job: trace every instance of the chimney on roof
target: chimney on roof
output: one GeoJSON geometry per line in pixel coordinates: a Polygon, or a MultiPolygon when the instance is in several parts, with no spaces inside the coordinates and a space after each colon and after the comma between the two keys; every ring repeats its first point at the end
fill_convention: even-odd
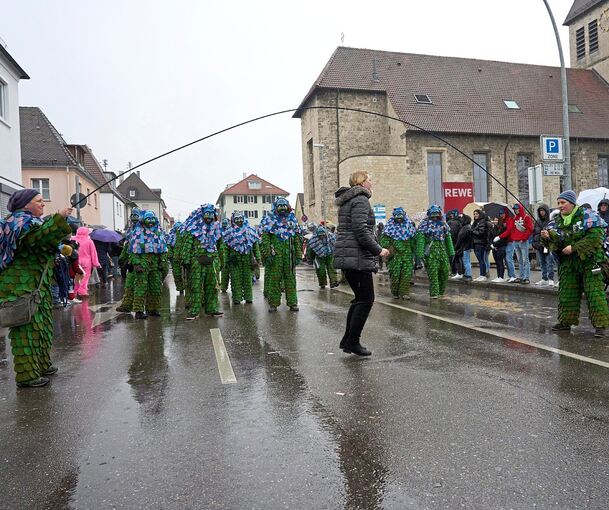
{"type": "Polygon", "coordinates": [[[135,172],[138,177],[140,177],[140,171],[139,170],[135,170],[137,171],[135,172]]]}
{"type": "Polygon", "coordinates": [[[380,78],[377,67],[378,61],[379,60],[375,57],[373,57],[373,62],[372,79],[374,82],[378,82],[380,79],[380,78]]]}
{"type": "Polygon", "coordinates": [[[243,172],[243,178],[244,180],[247,176],[247,173],[245,172],[243,172]]]}

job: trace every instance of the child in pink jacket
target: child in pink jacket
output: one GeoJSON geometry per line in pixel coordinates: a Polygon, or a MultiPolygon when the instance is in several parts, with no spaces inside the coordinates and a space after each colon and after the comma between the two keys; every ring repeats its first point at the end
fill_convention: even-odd
{"type": "Polygon", "coordinates": [[[79,227],[76,234],[76,235],[71,238],[79,243],[79,262],[85,273],[82,279],[78,282],[75,281],[74,291],[77,296],[88,296],[88,283],[91,276],[91,273],[94,267],[100,267],[95,246],[89,236],[90,230],[86,227],[79,227]]]}

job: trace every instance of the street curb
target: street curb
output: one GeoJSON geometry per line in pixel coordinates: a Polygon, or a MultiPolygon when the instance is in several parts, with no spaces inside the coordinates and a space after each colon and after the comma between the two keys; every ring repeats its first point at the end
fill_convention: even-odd
{"type": "MultiPolygon", "coordinates": [[[[452,285],[464,285],[470,287],[481,287],[495,291],[506,291],[516,293],[525,293],[543,295],[549,295],[554,296],[558,295],[558,289],[554,288],[541,288],[537,287],[532,284],[525,285],[512,283],[513,284],[505,283],[479,282],[456,280],[449,280],[448,283],[452,285]]],[[[414,278],[418,281],[427,281],[427,278],[422,276],[417,276],[414,278]]]]}
{"type": "MultiPolygon", "coordinates": [[[[448,283],[451,286],[465,286],[473,288],[482,288],[494,291],[518,293],[526,293],[539,295],[556,296],[558,295],[558,288],[539,288],[531,284],[527,285],[502,283],[482,282],[478,282],[458,280],[450,280],[449,278],[448,283]]],[[[428,282],[428,277],[416,275],[413,279],[417,282],[424,283],[428,282]]],[[[387,271],[380,271],[378,276],[388,280],[389,278],[387,271]]]]}

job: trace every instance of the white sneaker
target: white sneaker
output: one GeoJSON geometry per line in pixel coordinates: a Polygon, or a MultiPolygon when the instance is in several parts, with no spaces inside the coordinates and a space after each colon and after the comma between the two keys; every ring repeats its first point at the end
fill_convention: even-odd
{"type": "Polygon", "coordinates": [[[548,281],[542,279],[534,284],[534,285],[539,286],[544,286],[548,285],[548,281]]]}
{"type": "Polygon", "coordinates": [[[508,279],[507,282],[508,283],[513,283],[517,280],[516,279],[515,277],[512,277],[508,279]]]}
{"type": "Polygon", "coordinates": [[[489,279],[485,276],[480,276],[474,281],[481,282],[486,281],[489,279]]]}
{"type": "Polygon", "coordinates": [[[558,288],[559,286],[559,281],[555,281],[557,282],[554,282],[554,287],[558,288]]]}
{"type": "Polygon", "coordinates": [[[551,278],[550,280],[548,280],[547,284],[549,284],[547,285],[551,287],[555,286],[555,284],[553,280],[551,278]]]}
{"type": "Polygon", "coordinates": [[[454,280],[458,280],[463,278],[463,275],[459,274],[454,275],[451,279],[454,280]]]}
{"type": "Polygon", "coordinates": [[[503,278],[499,277],[496,278],[491,281],[494,283],[502,283],[506,281],[503,278]]]}

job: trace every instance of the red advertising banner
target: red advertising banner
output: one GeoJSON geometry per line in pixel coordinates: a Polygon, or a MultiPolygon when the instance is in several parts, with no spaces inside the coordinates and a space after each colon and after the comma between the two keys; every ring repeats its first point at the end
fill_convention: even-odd
{"type": "Polygon", "coordinates": [[[442,187],[444,199],[444,210],[448,211],[456,208],[461,214],[463,212],[463,208],[468,204],[474,201],[473,182],[443,182],[442,187]]]}

